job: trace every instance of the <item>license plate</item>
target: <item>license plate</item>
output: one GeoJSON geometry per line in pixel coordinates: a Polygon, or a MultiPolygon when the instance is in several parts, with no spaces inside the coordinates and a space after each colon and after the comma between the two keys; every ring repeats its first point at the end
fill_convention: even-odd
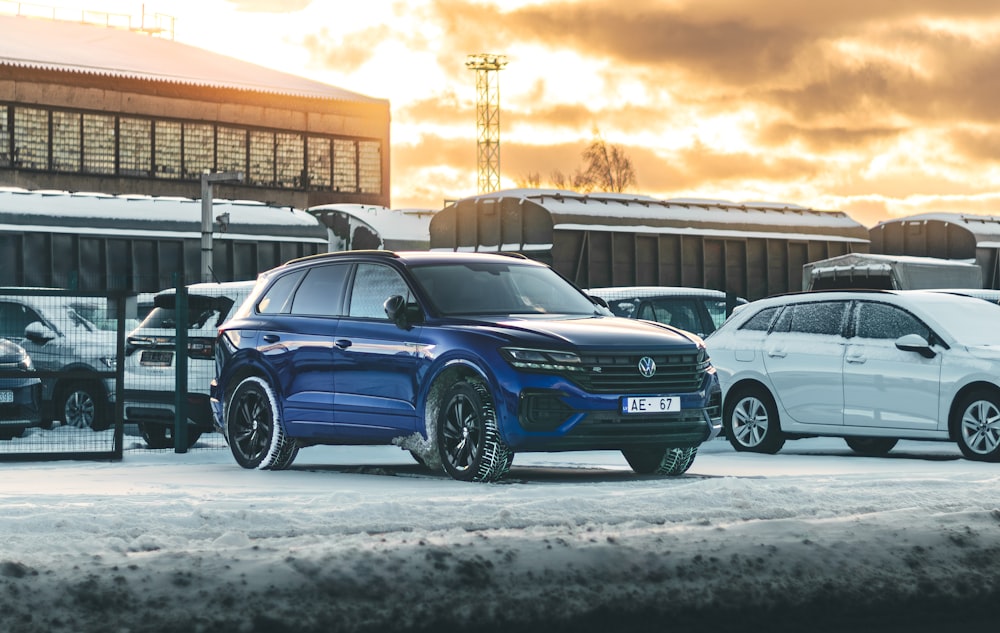
{"type": "Polygon", "coordinates": [[[647,414],[677,412],[681,410],[680,399],[678,396],[649,396],[645,397],[624,397],[622,400],[622,414],[647,414]]]}
{"type": "Polygon", "coordinates": [[[140,364],[144,366],[148,366],[167,367],[171,366],[173,357],[173,352],[165,351],[143,351],[140,360],[140,364]]]}
{"type": "Polygon", "coordinates": [[[0,390],[0,403],[10,403],[14,402],[14,396],[13,391],[7,390],[0,390]]]}

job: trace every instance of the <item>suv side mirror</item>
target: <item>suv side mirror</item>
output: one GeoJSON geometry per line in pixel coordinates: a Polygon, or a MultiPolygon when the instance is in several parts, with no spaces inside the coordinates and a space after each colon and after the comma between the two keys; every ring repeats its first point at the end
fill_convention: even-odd
{"type": "Polygon", "coordinates": [[[44,344],[58,337],[53,330],[39,321],[35,321],[26,326],[25,331],[25,338],[37,344],[44,344]]]}
{"type": "Polygon", "coordinates": [[[902,351],[914,352],[918,353],[925,358],[932,358],[936,356],[936,352],[931,347],[928,341],[916,334],[909,334],[898,338],[895,342],[895,346],[902,351]]]}
{"type": "Polygon", "coordinates": [[[406,330],[411,329],[413,322],[419,321],[419,314],[411,314],[405,298],[400,295],[392,295],[384,302],[383,306],[388,319],[401,329],[406,330]]]}

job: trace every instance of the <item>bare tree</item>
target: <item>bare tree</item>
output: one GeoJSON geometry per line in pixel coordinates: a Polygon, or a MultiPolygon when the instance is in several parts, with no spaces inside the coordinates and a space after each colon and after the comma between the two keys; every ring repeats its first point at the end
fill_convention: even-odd
{"type": "MultiPolygon", "coordinates": [[[[594,129],[594,138],[582,153],[583,168],[577,168],[571,174],[555,168],[549,175],[548,184],[554,188],[587,193],[598,191],[621,193],[636,185],[636,173],[632,162],[622,146],[608,144],[600,135],[599,130],[594,129]]],[[[519,188],[541,188],[542,180],[539,172],[529,172],[515,182],[519,188]]]]}
{"type": "Polygon", "coordinates": [[[536,189],[541,187],[541,177],[539,172],[529,172],[520,178],[515,180],[515,183],[518,188],[529,189],[536,189]]]}
{"type": "Polygon", "coordinates": [[[636,176],[634,166],[622,147],[617,145],[610,145],[598,135],[583,152],[583,158],[586,165],[583,176],[591,190],[600,190],[608,192],[623,192],[636,184],[636,176]]]}

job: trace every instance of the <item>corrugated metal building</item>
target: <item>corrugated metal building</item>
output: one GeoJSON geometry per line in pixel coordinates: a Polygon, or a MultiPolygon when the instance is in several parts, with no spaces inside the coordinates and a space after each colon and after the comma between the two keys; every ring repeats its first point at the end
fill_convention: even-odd
{"type": "MultiPolygon", "coordinates": [[[[0,286],[35,286],[69,288],[92,291],[122,289],[147,293],[174,285],[176,273],[189,283],[201,279],[201,201],[189,198],[25,190],[16,188],[0,188],[0,286]]],[[[328,251],[327,229],[314,217],[303,211],[251,201],[215,200],[213,213],[227,220],[214,222],[211,275],[219,281],[254,279],[258,273],[294,258],[328,251]]]]}
{"type": "Polygon", "coordinates": [[[301,209],[334,202],[390,206],[390,115],[388,102],[165,39],[121,29],[69,21],[0,14],[0,186],[200,198],[200,175],[207,171],[237,171],[246,175],[242,185],[217,184],[216,197],[265,201],[301,209]]]}
{"type": "Polygon", "coordinates": [[[571,191],[526,189],[504,191],[461,199],[447,206],[436,214],[429,225],[431,249],[519,252],[548,263],[582,287],[648,285],[691,286],[726,291],[752,300],[777,293],[801,290],[802,266],[809,262],[854,252],[869,252],[868,230],[842,212],[814,210],[795,205],[768,203],[736,203],[719,200],[681,199],[664,200],[629,194],[579,194],[571,191]]]}
{"type": "Polygon", "coordinates": [[[1000,290],[1000,216],[992,216],[951,213],[927,213],[881,222],[869,231],[872,252],[890,255],[922,256],[966,261],[978,264],[982,271],[983,287],[1000,290]]]}

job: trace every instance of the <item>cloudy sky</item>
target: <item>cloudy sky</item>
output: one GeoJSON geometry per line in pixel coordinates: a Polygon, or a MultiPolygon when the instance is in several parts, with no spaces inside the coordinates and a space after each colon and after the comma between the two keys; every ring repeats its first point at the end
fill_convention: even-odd
{"type": "MultiPolygon", "coordinates": [[[[536,172],[545,184],[555,170],[570,174],[582,165],[581,153],[595,134],[625,150],[637,169],[636,194],[779,201],[845,211],[867,227],[887,218],[931,211],[1000,214],[1000,4],[994,0],[545,0],[151,0],[145,9],[175,16],[175,40],[391,101],[392,207],[441,208],[443,200],[476,194],[476,74],[464,66],[469,53],[505,54],[509,63],[500,73],[502,186],[514,187],[536,172]]],[[[92,8],[138,14],[143,3],[91,0],[79,3],[92,8]]]]}

